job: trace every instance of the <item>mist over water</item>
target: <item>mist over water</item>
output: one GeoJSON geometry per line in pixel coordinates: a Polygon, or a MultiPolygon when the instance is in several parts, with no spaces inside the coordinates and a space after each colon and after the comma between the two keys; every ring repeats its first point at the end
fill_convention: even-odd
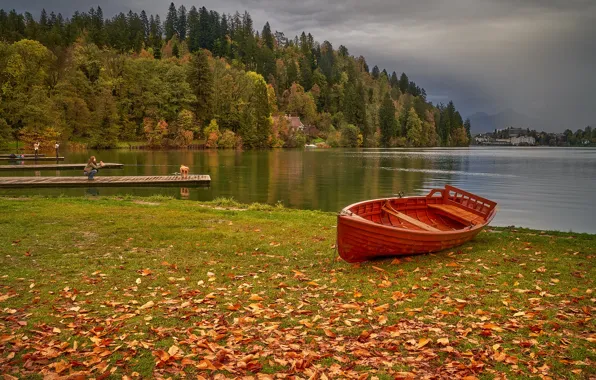
{"type": "MultiPolygon", "coordinates": [[[[231,197],[243,203],[260,202],[274,204],[280,201],[287,207],[337,212],[347,205],[361,200],[394,196],[399,192],[409,195],[423,195],[433,188],[450,184],[498,202],[499,210],[492,224],[500,226],[512,225],[531,228],[596,233],[596,204],[593,193],[596,188],[596,149],[584,148],[474,148],[456,149],[374,149],[352,150],[333,149],[250,151],[129,151],[125,150],[101,151],[65,152],[66,163],[84,163],[92,153],[105,162],[117,162],[125,164],[125,169],[102,169],[98,175],[167,175],[178,171],[181,164],[189,166],[192,174],[209,174],[213,180],[210,188],[190,188],[189,200],[210,200],[220,197],[231,197]]],[[[121,195],[131,194],[141,196],[160,194],[181,198],[180,188],[164,188],[21,189],[0,190],[0,195],[39,194],[57,196],[62,194],[72,196],[121,195]]],[[[37,172],[43,176],[82,176],[81,171],[58,171],[51,170],[37,172]]],[[[0,176],[25,176],[36,175],[35,171],[0,171],[0,176]]]]}

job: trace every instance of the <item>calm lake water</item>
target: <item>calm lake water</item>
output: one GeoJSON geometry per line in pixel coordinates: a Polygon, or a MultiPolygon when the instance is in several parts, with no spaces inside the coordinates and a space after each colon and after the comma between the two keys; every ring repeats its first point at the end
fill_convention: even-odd
{"type": "MultiPolygon", "coordinates": [[[[433,188],[450,184],[499,202],[499,211],[492,225],[503,226],[513,225],[533,228],[596,233],[596,149],[584,148],[508,148],[474,147],[461,149],[369,149],[353,150],[331,149],[254,151],[113,151],[65,152],[67,159],[63,163],[83,163],[92,153],[105,162],[117,162],[125,164],[125,169],[102,169],[98,175],[166,175],[178,171],[180,164],[189,165],[191,174],[209,174],[213,180],[210,188],[191,188],[188,198],[195,200],[211,200],[217,197],[231,197],[244,203],[261,202],[272,204],[281,201],[286,207],[338,211],[348,204],[367,199],[392,196],[400,191],[407,195],[423,195],[433,188]]],[[[0,190],[0,195],[36,194],[81,196],[130,194],[144,196],[159,194],[181,198],[180,188],[91,188],[87,189],[52,189],[0,190]]],[[[66,176],[81,175],[82,171],[50,171],[37,172],[43,176],[66,176]]],[[[34,171],[0,171],[0,176],[24,176],[37,175],[34,171]]]]}

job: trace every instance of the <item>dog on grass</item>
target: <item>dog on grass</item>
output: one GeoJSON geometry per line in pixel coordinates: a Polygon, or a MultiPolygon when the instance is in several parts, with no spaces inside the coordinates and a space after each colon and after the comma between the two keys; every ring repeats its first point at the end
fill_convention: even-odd
{"type": "Polygon", "coordinates": [[[189,170],[188,166],[182,165],[180,167],[180,175],[181,179],[185,179],[188,178],[189,170]]]}

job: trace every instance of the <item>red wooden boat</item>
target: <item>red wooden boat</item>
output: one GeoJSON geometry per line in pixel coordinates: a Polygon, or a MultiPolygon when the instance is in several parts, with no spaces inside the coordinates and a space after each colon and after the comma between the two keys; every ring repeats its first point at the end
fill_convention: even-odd
{"type": "Polygon", "coordinates": [[[495,202],[448,185],[443,189],[434,189],[426,196],[378,199],[365,201],[353,204],[343,209],[338,216],[337,233],[337,245],[340,257],[349,262],[359,262],[381,257],[436,252],[462,244],[472,239],[494,218],[497,209],[495,202]]]}

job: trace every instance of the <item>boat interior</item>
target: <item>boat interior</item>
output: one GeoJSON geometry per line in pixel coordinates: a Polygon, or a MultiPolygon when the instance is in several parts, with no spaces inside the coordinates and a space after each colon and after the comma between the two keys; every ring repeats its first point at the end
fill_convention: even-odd
{"type": "Polygon", "coordinates": [[[349,211],[360,217],[382,225],[410,230],[434,232],[445,232],[465,229],[486,224],[490,219],[496,206],[495,202],[447,185],[444,189],[433,189],[427,196],[415,197],[381,199],[354,205],[349,211]]]}

